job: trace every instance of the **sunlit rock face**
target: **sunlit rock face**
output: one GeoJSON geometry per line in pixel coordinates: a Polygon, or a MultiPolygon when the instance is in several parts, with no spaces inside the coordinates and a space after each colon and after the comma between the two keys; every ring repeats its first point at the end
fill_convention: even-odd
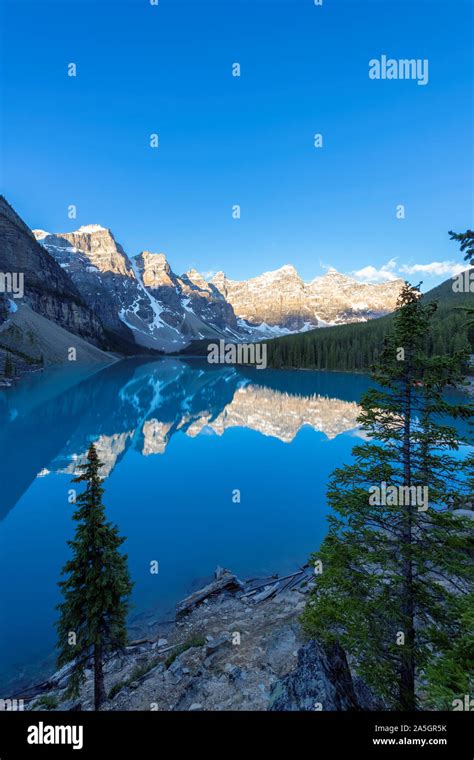
{"type": "Polygon", "coordinates": [[[317,277],[308,284],[303,281],[293,266],[286,265],[278,269],[244,281],[229,280],[223,272],[219,272],[211,281],[232,306],[237,317],[255,328],[261,327],[262,332],[271,332],[268,328],[277,328],[289,332],[300,331],[326,325],[362,321],[385,314],[395,309],[398,296],[404,281],[398,280],[381,284],[363,284],[330,268],[323,277],[317,277]]]}
{"type": "Polygon", "coordinates": [[[152,347],[156,344],[155,311],[146,291],[138,280],[131,263],[122,247],[115,239],[111,231],[98,225],[86,225],[71,233],[50,233],[40,230],[32,230],[37,239],[71,279],[86,303],[100,318],[105,327],[122,340],[152,347]]]}
{"type": "MultiPolygon", "coordinates": [[[[81,252],[86,256],[91,266],[95,267],[98,272],[105,273],[109,272],[133,278],[134,277],[131,265],[122,247],[115,239],[111,231],[99,225],[83,225],[78,230],[68,233],[58,233],[54,236],[39,230],[32,231],[42,243],[48,238],[57,238],[56,244],[60,245],[62,240],[69,242],[68,248],[81,252]]],[[[53,240],[49,239],[47,245],[54,245],[53,240]]]]}
{"type": "Polygon", "coordinates": [[[211,281],[232,305],[236,315],[250,325],[256,326],[263,323],[272,326],[286,327],[290,331],[302,328],[306,319],[309,315],[306,302],[305,285],[293,266],[287,265],[279,269],[263,274],[245,281],[236,281],[227,278],[223,272],[219,272],[211,281]]]}
{"type": "Polygon", "coordinates": [[[138,272],[144,285],[152,296],[162,307],[161,319],[180,331],[183,336],[189,338],[215,338],[219,336],[238,339],[244,334],[239,327],[233,310],[219,291],[207,282],[195,269],[179,276],[173,272],[164,254],[144,251],[135,258],[138,272]]]}
{"type": "Polygon", "coordinates": [[[213,420],[204,416],[190,424],[186,431],[189,436],[193,437],[197,435],[206,427],[221,435],[228,429],[234,427],[245,427],[288,443],[292,441],[303,426],[308,425],[315,430],[322,432],[330,439],[357,427],[357,419],[360,409],[356,403],[319,396],[303,397],[290,395],[266,388],[252,385],[248,385],[237,390],[231,403],[213,420]]]}
{"type": "Polygon", "coordinates": [[[377,284],[362,283],[339,273],[334,269],[329,269],[324,276],[315,278],[306,286],[306,290],[311,308],[324,321],[333,324],[361,321],[381,316],[392,311],[396,308],[397,300],[404,283],[400,278],[389,282],[377,284]]]}
{"type": "Polygon", "coordinates": [[[191,269],[179,278],[182,295],[187,299],[188,307],[207,324],[218,330],[224,330],[228,336],[237,339],[248,338],[247,331],[241,327],[238,322],[232,306],[212,283],[207,282],[195,269],[191,269]]]}
{"type": "Polygon", "coordinates": [[[167,352],[179,350],[195,339],[214,339],[224,337],[236,340],[246,336],[248,331],[238,326],[232,307],[215,287],[209,284],[194,270],[180,277],[173,272],[164,254],[145,251],[130,259],[111,231],[96,224],[81,226],[77,231],[50,233],[40,229],[33,232],[37,240],[51,255],[73,282],[84,300],[100,318],[105,327],[112,333],[130,344],[167,352]]]}
{"type": "Polygon", "coordinates": [[[381,284],[363,284],[332,269],[309,282],[303,281],[294,266],[288,264],[280,268],[243,281],[229,279],[220,271],[209,282],[194,268],[179,276],[173,272],[164,253],[145,250],[130,259],[110,230],[97,224],[81,226],[77,231],[49,233],[43,230],[33,230],[34,235],[70,278],[87,305],[97,314],[107,329],[133,345],[170,352],[179,350],[194,340],[224,338],[235,341],[252,341],[326,326],[362,321],[393,311],[403,283],[400,279],[381,284]]]}
{"type": "Polygon", "coordinates": [[[172,427],[172,423],[163,423],[156,419],[152,419],[144,423],[142,428],[143,438],[143,446],[141,450],[143,456],[148,456],[154,454],[163,454],[169,441],[169,434],[172,427]]]}
{"type": "MultiPolygon", "coordinates": [[[[109,436],[101,435],[94,443],[102,466],[100,470],[100,477],[104,478],[108,477],[114,468],[118,459],[125,451],[134,434],[133,430],[125,432],[117,433],[109,436]]],[[[66,467],[57,471],[73,475],[77,475],[80,471],[78,467],[85,464],[87,460],[87,450],[82,453],[72,455],[70,464],[66,467]]]]}

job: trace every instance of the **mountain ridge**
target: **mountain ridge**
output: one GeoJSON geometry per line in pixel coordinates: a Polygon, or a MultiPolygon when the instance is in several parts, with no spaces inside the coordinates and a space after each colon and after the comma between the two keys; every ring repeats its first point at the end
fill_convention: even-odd
{"type": "MultiPolygon", "coordinates": [[[[378,319],[370,320],[364,323],[340,325],[327,328],[323,331],[314,330],[303,334],[282,337],[267,342],[268,365],[276,369],[281,368],[356,371],[368,371],[372,365],[376,363],[386,337],[392,328],[393,314],[388,314],[378,319]]],[[[458,350],[465,350],[474,353],[474,325],[469,325],[464,309],[474,309],[474,293],[454,293],[453,288],[453,280],[450,278],[421,296],[426,303],[434,301],[438,304],[431,323],[430,333],[426,348],[429,355],[450,354],[458,350]]]]}
{"type": "MultiPolygon", "coordinates": [[[[221,271],[209,280],[193,267],[178,276],[173,270],[165,253],[144,250],[132,256],[122,246],[110,228],[95,223],[82,225],[70,232],[50,232],[44,229],[31,230],[3,197],[0,201],[0,271],[25,273],[24,303],[31,309],[71,333],[71,347],[76,335],[100,349],[122,355],[175,354],[200,341],[252,342],[338,324],[367,321],[393,310],[402,280],[380,285],[367,285],[331,269],[305,283],[293,265],[289,264],[242,281],[233,280],[221,271]]],[[[59,355],[51,349],[51,341],[42,341],[40,335],[33,336],[32,345],[28,348],[28,325],[44,323],[32,320],[20,306],[14,328],[19,341],[18,356],[30,358],[32,365],[56,363],[59,355]],[[25,331],[21,331],[21,319],[24,315],[25,331]]],[[[5,339],[3,349],[13,352],[13,338],[6,333],[14,327],[12,315],[20,305],[2,291],[0,295],[0,326],[5,339]]],[[[7,358],[0,345],[0,360],[7,358]]]]}
{"type": "Polygon", "coordinates": [[[251,341],[338,324],[363,321],[388,313],[395,308],[396,298],[403,284],[403,280],[395,280],[387,284],[365,284],[332,268],[324,274],[305,283],[291,263],[242,281],[229,279],[222,270],[208,280],[193,267],[180,276],[174,273],[165,254],[144,250],[133,256],[128,255],[109,229],[97,224],[89,224],[67,233],[32,230],[37,239],[69,274],[91,308],[95,309],[110,329],[121,331],[124,325],[133,332],[136,343],[168,352],[183,348],[193,340],[224,337],[233,340],[251,341]],[[107,292],[101,294],[100,302],[95,298],[97,282],[108,277],[107,292]]]}

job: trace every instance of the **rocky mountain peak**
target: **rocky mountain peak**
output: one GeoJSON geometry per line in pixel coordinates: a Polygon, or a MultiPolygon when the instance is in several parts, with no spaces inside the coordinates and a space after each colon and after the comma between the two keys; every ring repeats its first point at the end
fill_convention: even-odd
{"type": "Polygon", "coordinates": [[[310,282],[305,282],[291,263],[245,280],[231,280],[220,270],[209,282],[193,267],[179,277],[172,271],[165,254],[144,250],[131,262],[109,229],[97,224],[87,224],[70,233],[50,233],[43,230],[34,231],[35,236],[71,278],[80,292],[110,330],[122,332],[128,341],[132,332],[135,341],[148,347],[168,347],[174,349],[195,337],[199,339],[225,334],[235,339],[259,339],[331,325],[362,321],[393,311],[403,282],[399,280],[378,284],[362,283],[331,268],[310,282]]]}
{"type": "Polygon", "coordinates": [[[109,229],[102,226],[98,224],[91,224],[87,225],[83,225],[79,228],[77,232],[86,233],[105,232],[109,232],[107,233],[111,234],[109,229]]]}
{"type": "Polygon", "coordinates": [[[65,233],[61,232],[47,233],[43,230],[32,230],[35,237],[48,249],[64,250],[66,254],[81,254],[89,260],[90,265],[103,273],[109,272],[115,274],[134,278],[134,274],[129,260],[122,247],[115,239],[111,231],[97,224],[85,225],[74,231],[65,233]]]}
{"type": "Polygon", "coordinates": [[[220,290],[223,289],[225,284],[227,280],[226,276],[224,272],[220,270],[213,276],[209,282],[214,285],[220,290]]]}
{"type": "Polygon", "coordinates": [[[287,264],[285,265],[284,265],[278,269],[271,272],[268,274],[277,274],[293,276],[297,276],[299,277],[298,273],[296,269],[293,265],[287,264]]]}
{"type": "Polygon", "coordinates": [[[261,282],[278,281],[280,282],[285,281],[298,282],[303,283],[296,269],[293,265],[286,264],[275,270],[270,270],[248,280],[247,282],[254,282],[258,283],[261,282]]]}
{"type": "Polygon", "coordinates": [[[257,327],[261,332],[276,328],[283,334],[334,324],[361,321],[382,315],[393,310],[403,283],[400,279],[387,284],[366,284],[356,281],[353,277],[342,274],[334,268],[329,268],[324,274],[305,284],[293,265],[286,264],[278,269],[267,272],[245,281],[230,280],[221,271],[210,281],[232,306],[237,317],[252,328],[257,327]]]}
{"type": "Polygon", "coordinates": [[[187,281],[196,286],[202,290],[209,291],[209,284],[204,278],[196,269],[193,268],[189,270],[182,276],[183,280],[187,281]]]}
{"type": "Polygon", "coordinates": [[[148,251],[142,251],[135,259],[142,278],[143,284],[148,288],[155,289],[161,287],[175,287],[175,276],[172,271],[165,255],[161,253],[155,253],[148,251]]]}
{"type": "Polygon", "coordinates": [[[336,269],[331,267],[322,275],[316,277],[307,284],[310,289],[318,289],[319,287],[328,288],[326,287],[334,288],[346,286],[356,286],[360,284],[350,276],[341,273],[336,269]]]}
{"type": "Polygon", "coordinates": [[[51,233],[40,229],[34,229],[32,231],[37,241],[41,241],[47,237],[51,235],[51,233]]]}

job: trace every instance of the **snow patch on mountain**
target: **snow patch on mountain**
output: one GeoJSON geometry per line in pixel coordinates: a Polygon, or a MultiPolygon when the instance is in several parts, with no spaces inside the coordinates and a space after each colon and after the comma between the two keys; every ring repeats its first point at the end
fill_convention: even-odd
{"type": "Polygon", "coordinates": [[[77,232],[80,233],[91,233],[100,232],[104,231],[106,232],[110,231],[106,228],[98,224],[91,224],[87,225],[83,225],[79,228],[77,232]]]}
{"type": "Polygon", "coordinates": [[[194,267],[178,277],[171,268],[165,254],[143,251],[131,260],[110,230],[97,224],[90,224],[70,233],[50,233],[43,230],[33,230],[35,237],[68,274],[86,302],[99,316],[106,328],[139,345],[164,351],[176,351],[197,339],[225,339],[233,341],[249,342],[351,322],[358,322],[393,311],[403,280],[380,284],[361,283],[331,268],[309,282],[304,282],[293,265],[289,264],[244,281],[228,279],[222,270],[207,281],[194,267]]]}

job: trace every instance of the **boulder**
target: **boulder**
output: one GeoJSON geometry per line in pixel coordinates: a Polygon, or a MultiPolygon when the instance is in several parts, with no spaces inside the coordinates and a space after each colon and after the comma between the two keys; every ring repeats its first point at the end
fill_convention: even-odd
{"type": "Polygon", "coordinates": [[[362,710],[367,711],[382,711],[387,709],[387,708],[382,699],[373,693],[363,679],[356,675],[353,679],[354,690],[356,694],[357,700],[362,710]]]}
{"type": "Polygon", "coordinates": [[[267,662],[273,671],[279,676],[286,675],[290,669],[296,662],[297,651],[301,642],[296,632],[298,630],[288,625],[283,625],[280,627],[272,630],[266,641],[265,657],[267,662]]]}
{"type": "Polygon", "coordinates": [[[311,640],[299,649],[297,667],[274,684],[270,696],[268,708],[271,711],[338,711],[367,709],[359,702],[358,694],[362,695],[362,686],[358,683],[358,693],[356,691],[344,650],[337,644],[325,648],[315,640],[311,640]]]}
{"type": "Polygon", "coordinates": [[[230,644],[229,635],[223,634],[219,636],[208,641],[206,645],[205,651],[207,655],[211,655],[219,649],[224,646],[230,644]]]}

